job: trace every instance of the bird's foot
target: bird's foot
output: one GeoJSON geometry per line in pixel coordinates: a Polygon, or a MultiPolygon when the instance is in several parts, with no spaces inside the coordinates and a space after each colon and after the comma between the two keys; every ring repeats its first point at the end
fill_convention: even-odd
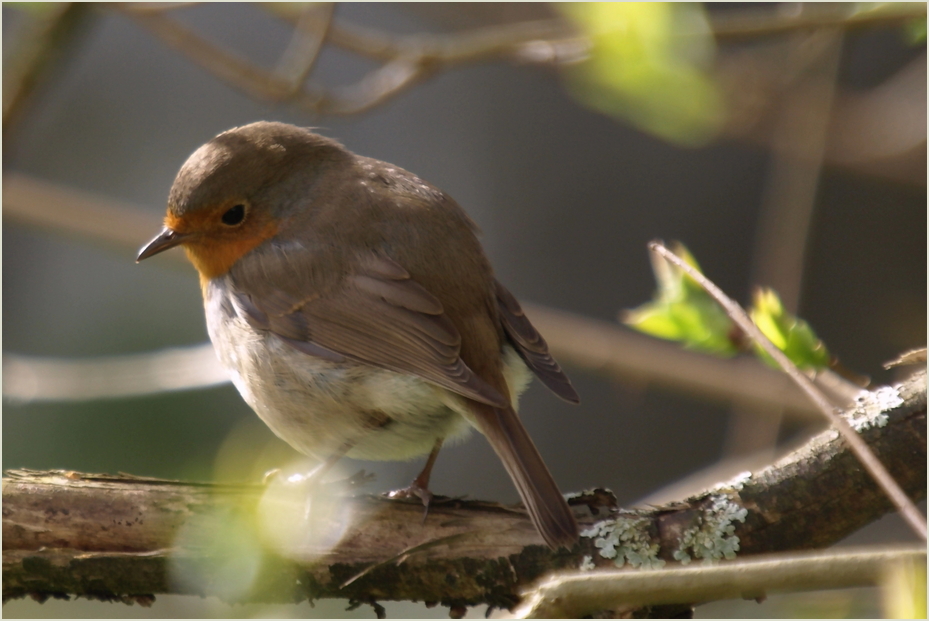
{"type": "Polygon", "coordinates": [[[408,487],[384,493],[389,499],[408,499],[419,498],[424,506],[428,507],[434,497],[433,493],[426,488],[421,486],[414,482],[408,487]]]}
{"type": "Polygon", "coordinates": [[[423,518],[423,523],[425,522],[431,504],[434,497],[433,493],[423,486],[414,481],[408,487],[388,492],[384,495],[388,498],[394,500],[400,500],[418,498],[422,503],[424,507],[423,518]]]}

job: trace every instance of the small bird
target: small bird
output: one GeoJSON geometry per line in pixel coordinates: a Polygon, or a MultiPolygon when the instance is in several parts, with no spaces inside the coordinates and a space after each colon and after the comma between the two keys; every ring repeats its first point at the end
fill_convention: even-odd
{"type": "Polygon", "coordinates": [[[276,122],[257,122],[223,132],[196,150],[182,166],[170,191],[164,229],[138,254],[138,262],[180,244],[199,273],[208,330],[213,346],[241,395],[276,435],[303,453],[330,465],[343,456],[372,460],[402,460],[429,454],[426,466],[404,495],[418,494],[428,506],[430,472],[443,441],[465,435],[472,426],[486,437],[511,477],[536,528],[550,548],[570,547],[578,540],[578,529],[571,511],[516,413],[517,400],[535,373],[557,396],[577,404],[578,395],[512,294],[497,281],[478,240],[476,226],[452,198],[404,169],[350,152],[339,143],[303,128],[276,122]]]}

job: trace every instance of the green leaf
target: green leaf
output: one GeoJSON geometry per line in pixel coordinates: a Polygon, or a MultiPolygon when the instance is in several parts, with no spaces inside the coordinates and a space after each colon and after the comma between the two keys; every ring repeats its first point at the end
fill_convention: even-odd
{"type": "Polygon", "coordinates": [[[916,18],[908,20],[904,23],[904,36],[907,43],[912,46],[925,44],[927,39],[927,22],[926,18],[916,18]]]}
{"type": "MultiPolygon", "coordinates": [[[[796,317],[785,311],[777,294],[772,289],[758,289],[755,294],[750,316],[763,334],[800,369],[823,369],[829,367],[831,356],[823,343],[805,321],[796,317]]],[[[756,351],[763,360],[775,369],[780,367],[756,345],[756,351]]]]}
{"type": "Polygon", "coordinates": [[[700,3],[662,3],[619,2],[615,3],[565,3],[557,5],[560,11],[575,23],[591,42],[589,58],[565,69],[566,82],[571,92],[586,105],[606,114],[627,120],[643,130],[682,145],[697,146],[704,144],[716,135],[724,119],[723,100],[715,83],[703,69],[712,59],[716,48],[700,3]]]}
{"type": "MultiPolygon", "coordinates": [[[[677,268],[662,259],[656,259],[653,265],[658,288],[652,301],[625,313],[623,319],[624,323],[639,331],[656,337],[680,342],[685,348],[726,356],[734,355],[738,350],[732,340],[733,324],[723,310],[699,285],[677,268]]],[[[699,271],[698,263],[682,244],[674,244],[673,252],[699,271]]]]}

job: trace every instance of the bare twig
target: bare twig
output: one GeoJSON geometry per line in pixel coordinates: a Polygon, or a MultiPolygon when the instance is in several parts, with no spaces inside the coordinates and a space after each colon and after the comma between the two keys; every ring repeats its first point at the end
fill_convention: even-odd
{"type": "Polygon", "coordinates": [[[3,398],[24,402],[35,401],[74,401],[135,396],[182,390],[199,389],[229,382],[229,377],[217,360],[211,344],[205,344],[183,348],[173,348],[139,354],[75,360],[26,356],[4,353],[2,361],[3,385],[3,398]]]}
{"type": "MultiPolygon", "coordinates": [[[[465,62],[477,62],[509,54],[518,56],[522,47],[554,34],[568,32],[568,25],[558,20],[496,26],[454,36],[404,39],[401,46],[382,37],[366,38],[360,29],[345,29],[333,24],[328,24],[328,40],[357,47],[388,60],[384,66],[368,74],[355,84],[344,88],[324,89],[309,87],[304,90],[294,90],[294,81],[269,72],[204,39],[166,15],[166,11],[135,11],[131,4],[120,5],[121,10],[161,39],[165,44],[182,53],[221,79],[259,99],[289,102],[316,113],[349,115],[363,112],[395,96],[410,86],[431,76],[436,70],[465,62]]],[[[519,56],[527,63],[540,57],[535,54],[519,56]]],[[[543,62],[553,62],[552,58],[544,57],[543,62]]],[[[313,64],[304,60],[305,66],[309,68],[313,64]]],[[[577,46],[567,46],[573,51],[577,46]]]]}
{"type": "Polygon", "coordinates": [[[280,100],[289,97],[290,88],[287,82],[244,59],[201,38],[195,33],[159,11],[147,11],[139,12],[128,10],[124,7],[124,12],[147,29],[169,47],[180,52],[199,65],[224,81],[254,97],[262,99],[280,100]]]}
{"type": "Polygon", "coordinates": [[[197,6],[203,4],[202,2],[134,2],[131,7],[132,11],[143,13],[158,13],[197,6]]]}
{"type": "MultiPolygon", "coordinates": [[[[872,162],[882,163],[886,166],[894,166],[894,160],[908,153],[919,152],[925,157],[927,131],[926,58],[925,53],[910,61],[882,83],[864,92],[850,91],[837,101],[829,134],[829,142],[826,156],[829,161],[839,164],[850,165],[872,162]]],[[[925,186],[925,166],[921,166],[922,182],[925,186]]]]}
{"type": "Polygon", "coordinates": [[[299,90],[294,90],[292,81],[271,73],[232,53],[203,39],[179,23],[159,12],[136,13],[129,10],[129,15],[168,45],[182,53],[224,81],[258,99],[290,102],[315,113],[342,114],[354,114],[381,103],[427,75],[425,69],[407,58],[397,60],[367,75],[353,87],[325,91],[309,87],[299,90]]]}
{"type": "MultiPolygon", "coordinates": [[[[158,217],[138,207],[130,206],[98,195],[51,183],[18,172],[3,172],[3,221],[30,225],[70,236],[76,236],[97,244],[102,242],[121,251],[135,250],[151,237],[158,226],[158,217]]],[[[127,251],[127,260],[131,257],[127,251]]]]}
{"type": "MultiPolygon", "coordinates": [[[[781,101],[773,143],[770,168],[765,184],[756,235],[751,282],[774,288],[788,312],[796,314],[799,304],[807,242],[825,152],[829,123],[836,86],[836,76],[842,41],[842,31],[821,29],[811,33],[799,33],[785,43],[793,55],[812,56],[801,63],[808,69],[794,79],[781,101]]],[[[759,417],[749,408],[735,408],[730,418],[727,448],[736,451],[752,451],[775,446],[781,425],[783,411],[772,410],[769,416],[759,417]]]]}
{"type": "Polygon", "coordinates": [[[787,311],[796,314],[799,306],[806,246],[826,147],[828,131],[836,87],[836,78],[842,43],[842,32],[835,30],[820,30],[800,40],[793,41],[789,51],[803,56],[813,50],[817,57],[808,67],[785,95],[773,137],[773,160],[764,192],[759,220],[752,283],[763,283],[776,291],[787,311]]]}
{"type": "Polygon", "coordinates": [[[294,33],[275,70],[276,76],[289,84],[291,94],[298,92],[314,67],[332,24],[335,2],[326,2],[318,6],[314,3],[308,3],[300,14],[294,28],[294,33]]]}
{"type": "Polygon", "coordinates": [[[63,3],[48,5],[44,8],[36,7],[31,11],[43,14],[37,17],[32,17],[30,22],[16,34],[11,51],[4,51],[3,76],[3,117],[2,124],[4,135],[10,131],[15,119],[19,118],[25,103],[59,56],[64,44],[74,33],[87,11],[85,3],[63,3]]]}
{"type": "Polygon", "coordinates": [[[755,9],[718,11],[710,16],[711,31],[718,40],[740,39],[779,35],[799,30],[810,30],[822,28],[837,28],[848,29],[898,24],[903,21],[927,16],[925,3],[900,2],[888,3],[871,10],[861,10],[857,4],[817,5],[792,13],[785,10],[755,9]]]}
{"type": "Polygon", "coordinates": [[[899,366],[912,365],[924,365],[927,361],[927,347],[923,347],[907,351],[901,354],[893,360],[885,363],[884,367],[888,369],[899,366]]]}
{"type": "MultiPolygon", "coordinates": [[[[510,57],[530,63],[532,58],[523,58],[522,47],[538,42],[548,42],[565,51],[588,48],[583,38],[577,35],[570,23],[561,18],[494,25],[446,35],[421,34],[404,36],[388,34],[378,30],[340,21],[332,24],[329,40],[332,44],[360,55],[377,60],[389,61],[399,57],[421,56],[429,64],[449,66],[501,57],[510,57]]],[[[291,13],[281,13],[279,7],[272,5],[267,9],[291,20],[291,13]]],[[[577,54],[572,52],[564,60],[576,60],[577,54]]],[[[557,58],[545,64],[558,63],[557,58]]]]}
{"type": "Polygon", "coordinates": [[[712,566],[690,567],[632,572],[616,570],[552,575],[525,595],[524,603],[514,612],[514,618],[585,618],[598,611],[620,611],[648,605],[699,603],[729,599],[762,598],[773,593],[832,589],[880,585],[886,577],[889,569],[903,563],[926,563],[926,548],[900,547],[887,549],[883,547],[878,551],[870,547],[829,552],[797,553],[767,556],[712,566]]]}
{"type": "MultiPolygon", "coordinates": [[[[341,21],[315,19],[313,8],[295,8],[280,2],[260,5],[268,11],[295,24],[294,45],[284,56],[303,69],[286,77],[278,71],[271,72],[205,40],[169,17],[170,11],[197,3],[127,3],[112,5],[138,21],[166,43],[229,84],[257,99],[290,103],[315,114],[351,115],[367,111],[440,72],[462,64],[504,59],[526,64],[553,66],[575,63],[587,57],[591,42],[576,31],[567,19],[551,19],[501,24],[446,34],[397,35],[341,21]],[[315,33],[328,23],[325,43],[386,64],[346,87],[328,89],[319,85],[295,88],[310,71],[323,38],[300,35],[300,30],[310,22],[315,33]]],[[[894,153],[891,161],[873,161],[873,156],[901,144],[910,144],[920,133],[916,123],[925,127],[925,78],[922,70],[922,90],[916,85],[913,106],[887,97],[855,97],[852,115],[836,114],[842,121],[829,132],[843,134],[830,141],[827,158],[878,175],[912,183],[925,182],[919,147],[905,153],[894,153]],[[868,109],[867,123],[858,119],[865,103],[879,106],[879,110],[868,109]],[[904,114],[886,114],[884,109],[902,109],[904,114]]],[[[720,40],[767,36],[823,28],[839,31],[849,28],[890,25],[925,15],[925,6],[914,3],[865,10],[817,6],[790,13],[761,9],[711,12],[711,28],[720,40]]],[[[728,98],[734,111],[728,131],[738,137],[769,142],[769,133],[758,126],[758,102],[770,94],[750,88],[736,76],[728,98]]],[[[752,61],[754,74],[759,72],[758,62],[752,61]]]]}
{"type": "Polygon", "coordinates": [[[650,242],[649,249],[673,264],[689,276],[710,294],[723,308],[731,319],[787,373],[817,406],[830,423],[838,430],[861,462],[878,483],[914,530],[924,541],[927,537],[926,520],[881,463],[870,450],[857,432],[841,417],[808,377],[798,370],[790,360],[762,334],[742,308],[719,289],[714,283],[658,242],[650,242]]]}

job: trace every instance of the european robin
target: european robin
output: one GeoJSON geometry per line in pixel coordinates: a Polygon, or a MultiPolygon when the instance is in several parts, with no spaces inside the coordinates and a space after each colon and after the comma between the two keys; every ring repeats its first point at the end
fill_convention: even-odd
{"type": "Polygon", "coordinates": [[[330,464],[344,455],[367,460],[400,460],[430,453],[427,464],[410,489],[425,495],[432,466],[443,441],[464,435],[473,426],[485,436],[505,466],[541,536],[551,548],[574,545],[579,535],[574,517],[516,412],[517,400],[534,374],[562,399],[577,403],[578,395],[512,294],[496,280],[476,235],[476,226],[453,199],[413,174],[390,164],[353,154],[337,142],[305,129],[281,123],[258,122],[221,133],[194,152],[181,168],[170,191],[164,228],[138,255],[140,261],[180,244],[199,273],[209,335],[219,357],[245,401],[279,437],[301,452],[330,464]]]}

